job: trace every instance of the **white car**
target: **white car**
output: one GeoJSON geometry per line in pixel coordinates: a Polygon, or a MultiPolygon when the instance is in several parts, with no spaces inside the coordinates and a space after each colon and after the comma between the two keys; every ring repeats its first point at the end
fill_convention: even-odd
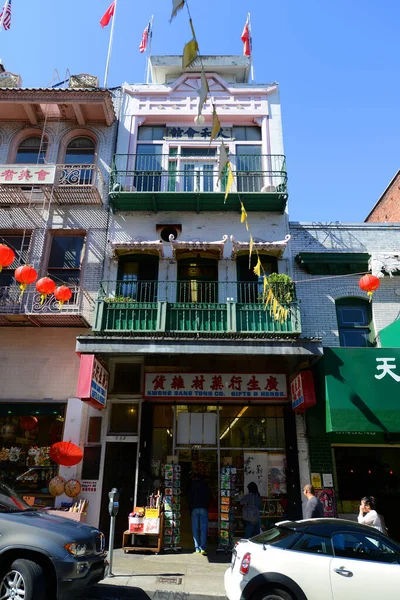
{"type": "Polygon", "coordinates": [[[314,519],[301,521],[286,521],[277,523],[275,527],[248,540],[240,540],[233,550],[231,566],[225,572],[225,590],[228,600],[376,600],[380,598],[387,600],[400,600],[400,545],[371,527],[340,519],[314,519]]]}

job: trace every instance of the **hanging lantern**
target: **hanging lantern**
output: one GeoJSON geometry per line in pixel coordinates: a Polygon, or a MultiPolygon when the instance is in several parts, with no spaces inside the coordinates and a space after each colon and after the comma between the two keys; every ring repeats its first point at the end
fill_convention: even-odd
{"type": "Polygon", "coordinates": [[[19,422],[21,427],[24,431],[31,431],[37,428],[38,426],[38,420],[36,417],[32,416],[25,416],[20,418],[19,422]]]}
{"type": "Polygon", "coordinates": [[[37,273],[35,269],[29,265],[25,265],[18,267],[15,271],[15,279],[20,283],[21,295],[23,294],[28,284],[33,283],[37,278],[37,273]]]}
{"type": "Polygon", "coordinates": [[[71,289],[66,286],[60,286],[55,289],[54,294],[55,298],[59,301],[59,308],[61,309],[63,303],[68,301],[72,298],[72,293],[71,289]]]}
{"type": "Polygon", "coordinates": [[[4,244],[0,244],[0,271],[1,273],[3,267],[8,267],[11,265],[15,258],[15,254],[13,250],[6,245],[4,244]]]}
{"type": "Polygon", "coordinates": [[[47,295],[50,294],[54,293],[54,292],[56,288],[56,284],[53,280],[48,277],[43,277],[36,282],[36,289],[40,294],[41,292],[41,304],[43,304],[44,300],[45,300],[47,295]]]}
{"type": "Polygon", "coordinates": [[[371,301],[373,293],[379,288],[380,284],[380,279],[376,276],[369,274],[365,274],[359,281],[359,286],[362,290],[367,292],[370,301],[371,301]]]}
{"type": "Polygon", "coordinates": [[[67,442],[63,441],[52,445],[50,449],[50,457],[52,461],[60,465],[65,466],[73,466],[78,464],[83,459],[83,454],[80,448],[76,445],[71,442],[67,442]]]}

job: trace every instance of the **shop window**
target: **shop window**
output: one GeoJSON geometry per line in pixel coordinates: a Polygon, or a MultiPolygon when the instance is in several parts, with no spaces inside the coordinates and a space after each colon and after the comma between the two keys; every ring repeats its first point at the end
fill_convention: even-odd
{"type": "Polygon", "coordinates": [[[141,391],[141,364],[129,362],[116,362],[114,369],[114,375],[112,385],[110,392],[114,394],[139,394],[141,391]]]}
{"type": "Polygon", "coordinates": [[[44,137],[42,140],[41,136],[33,136],[26,138],[20,142],[16,155],[15,162],[17,164],[44,164],[47,150],[47,141],[44,137]]]}
{"type": "Polygon", "coordinates": [[[283,410],[282,406],[227,406],[223,405],[220,410],[220,446],[226,448],[250,448],[281,449],[285,448],[284,427],[283,410]]]}
{"type": "Polygon", "coordinates": [[[344,298],[336,301],[336,309],[339,333],[340,345],[344,347],[369,347],[375,345],[374,340],[372,321],[371,304],[366,300],[354,298],[344,298]]]}
{"type": "Polygon", "coordinates": [[[50,277],[54,278],[58,285],[64,283],[78,285],[80,281],[81,269],[85,237],[84,235],[52,235],[51,240],[51,246],[48,264],[48,272],[50,277]]]}
{"type": "Polygon", "coordinates": [[[139,403],[118,403],[112,402],[109,430],[109,434],[120,434],[137,435],[138,431],[139,413],[139,403]]]}
{"type": "Polygon", "coordinates": [[[89,420],[88,434],[87,439],[88,443],[99,443],[101,440],[102,417],[90,417],[89,420]]]}
{"type": "Polygon", "coordinates": [[[182,259],[178,261],[178,288],[177,301],[188,303],[216,303],[218,300],[218,261],[214,259],[196,257],[182,259]]]}
{"type": "Polygon", "coordinates": [[[157,302],[158,274],[159,259],[158,256],[143,254],[132,254],[120,258],[118,265],[118,279],[116,291],[116,296],[130,301],[145,302],[157,302]]]}
{"type": "Polygon", "coordinates": [[[317,554],[322,554],[331,556],[333,555],[332,548],[332,544],[330,538],[327,538],[319,536],[314,536],[310,534],[304,534],[299,540],[295,542],[291,548],[291,550],[308,553],[317,554]]]}
{"type": "Polygon", "coordinates": [[[101,450],[101,445],[96,446],[88,446],[84,448],[83,462],[82,467],[82,480],[98,480],[100,472],[101,450]]]}
{"type": "Polygon", "coordinates": [[[14,270],[20,265],[26,264],[28,261],[28,254],[31,237],[31,233],[29,232],[24,235],[9,235],[8,233],[2,234],[0,232],[0,242],[6,245],[15,252],[15,261],[8,268],[4,268],[0,273],[0,304],[2,300],[7,300],[7,296],[3,294],[7,294],[7,290],[2,289],[3,286],[10,286],[14,281],[14,270]]]}
{"type": "Polygon", "coordinates": [[[359,560],[387,563],[394,563],[398,564],[400,556],[394,549],[380,539],[367,535],[351,533],[337,533],[332,536],[332,540],[334,549],[334,553],[336,557],[347,558],[359,560]]]}
{"type": "Polygon", "coordinates": [[[138,128],[138,140],[142,141],[146,141],[161,140],[165,137],[165,125],[153,126],[149,126],[143,125],[138,128]]]}

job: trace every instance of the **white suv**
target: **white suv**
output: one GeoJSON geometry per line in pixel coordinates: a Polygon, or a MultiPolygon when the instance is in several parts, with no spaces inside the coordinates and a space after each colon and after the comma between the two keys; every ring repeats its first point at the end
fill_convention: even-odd
{"type": "Polygon", "coordinates": [[[400,545],[371,527],[340,519],[314,519],[302,521],[288,521],[277,523],[275,527],[251,539],[238,542],[233,550],[231,566],[225,572],[225,589],[228,600],[322,600],[374,600],[378,598],[400,600],[400,545]]]}

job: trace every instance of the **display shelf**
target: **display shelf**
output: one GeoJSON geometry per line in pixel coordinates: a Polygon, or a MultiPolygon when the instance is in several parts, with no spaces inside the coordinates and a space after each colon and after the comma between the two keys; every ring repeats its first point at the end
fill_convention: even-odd
{"type": "Polygon", "coordinates": [[[164,515],[162,512],[159,517],[160,521],[159,533],[141,533],[131,532],[127,530],[123,533],[122,546],[124,553],[133,552],[137,551],[138,552],[148,551],[157,554],[161,551],[163,542],[164,515]],[[148,538],[157,540],[157,545],[155,546],[135,545],[135,539],[136,535],[142,539],[148,538]]]}

